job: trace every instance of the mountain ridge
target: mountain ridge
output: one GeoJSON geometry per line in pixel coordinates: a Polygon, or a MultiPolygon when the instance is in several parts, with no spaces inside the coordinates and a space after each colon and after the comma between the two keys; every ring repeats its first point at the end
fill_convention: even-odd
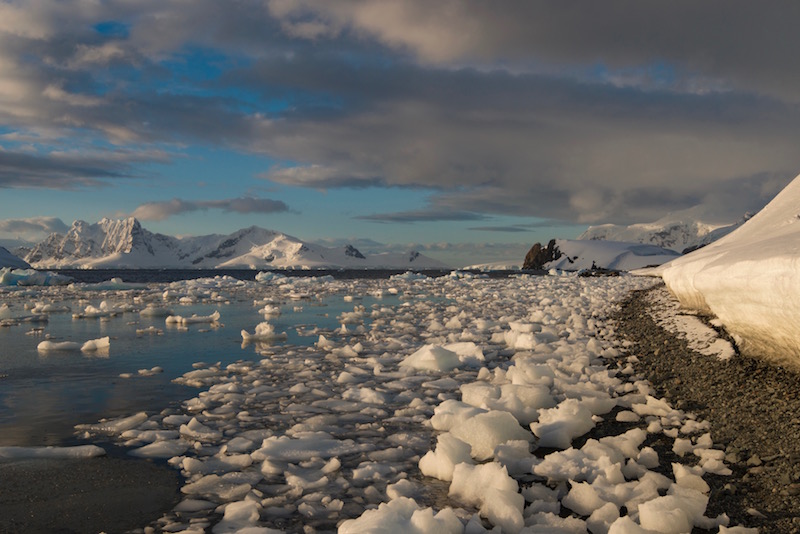
{"type": "Polygon", "coordinates": [[[690,209],[685,211],[667,215],[656,221],[648,223],[638,223],[626,226],[622,225],[607,224],[591,226],[579,236],[577,240],[603,240],[649,244],[683,253],[702,247],[728,234],[746,222],[752,215],[747,213],[738,221],[730,225],[708,223],[703,221],[694,213],[690,209]]]}
{"type": "Polygon", "coordinates": [[[41,269],[68,268],[167,268],[200,269],[218,268],[285,269],[360,268],[367,269],[388,268],[445,269],[449,266],[416,252],[364,255],[352,245],[329,247],[308,243],[283,233],[254,226],[247,227],[226,235],[217,234],[181,238],[150,232],[134,217],[116,220],[105,218],[95,224],[77,219],[65,234],[53,233],[26,252],[24,259],[34,267],[41,269]]]}

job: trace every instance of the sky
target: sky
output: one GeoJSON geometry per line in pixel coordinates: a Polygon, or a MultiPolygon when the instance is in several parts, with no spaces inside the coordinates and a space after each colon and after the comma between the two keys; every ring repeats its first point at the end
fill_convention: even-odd
{"type": "Polygon", "coordinates": [[[800,31],[800,2],[776,0],[767,5],[749,0],[576,0],[572,1],[396,0],[0,0],[0,239],[40,240],[50,232],[64,232],[73,221],[135,216],[151,231],[177,236],[229,233],[252,224],[327,245],[352,243],[367,253],[415,249],[455,266],[520,259],[535,241],[575,237],[592,224],[649,222],[691,208],[713,223],[730,223],[762,207],[800,171],[800,31]]]}

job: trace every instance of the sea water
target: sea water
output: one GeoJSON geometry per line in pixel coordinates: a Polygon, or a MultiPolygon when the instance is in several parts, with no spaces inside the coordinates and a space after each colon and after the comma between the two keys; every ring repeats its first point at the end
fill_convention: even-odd
{"type": "MultiPolygon", "coordinates": [[[[137,312],[145,306],[133,303],[143,297],[166,290],[170,282],[220,273],[214,272],[152,270],[148,271],[73,271],[66,274],[88,283],[75,289],[22,287],[0,293],[0,304],[5,302],[21,313],[26,304],[42,301],[68,307],[70,311],[49,313],[47,323],[26,322],[0,329],[0,446],[64,445],[73,441],[73,425],[140,411],[157,411],[194,394],[194,389],[172,383],[173,379],[192,369],[192,365],[200,361],[225,365],[238,360],[257,359],[264,343],[242,345],[241,329],[252,333],[257,324],[265,320],[253,300],[260,292],[225,291],[218,302],[199,302],[188,304],[166,301],[159,303],[182,316],[205,316],[219,310],[221,317],[218,325],[201,324],[191,325],[185,330],[165,324],[165,317],[143,317],[137,312]],[[84,341],[109,336],[111,345],[107,352],[56,351],[42,352],[36,348],[46,337],[58,341],[84,341]],[[129,304],[134,309],[111,317],[77,319],[72,317],[90,305],[98,306],[105,299],[110,305],[129,304]],[[112,290],[102,283],[115,278],[124,281],[131,289],[112,290]],[[149,376],[119,377],[155,367],[164,370],[149,376]],[[136,333],[150,329],[160,333],[136,333]],[[153,278],[160,283],[143,284],[153,278]]],[[[360,296],[347,301],[340,294],[317,297],[309,291],[295,300],[288,296],[271,304],[280,309],[280,314],[268,318],[277,333],[287,333],[282,345],[309,346],[318,340],[320,334],[341,328],[339,316],[357,306],[397,305],[400,297],[386,293],[380,297],[360,296]]],[[[396,272],[336,271],[338,278],[352,279],[358,274],[365,278],[387,278],[396,272]]],[[[224,274],[246,280],[254,279],[256,271],[236,271],[224,274]]],[[[289,275],[305,278],[326,273],[298,271],[289,275]]]]}

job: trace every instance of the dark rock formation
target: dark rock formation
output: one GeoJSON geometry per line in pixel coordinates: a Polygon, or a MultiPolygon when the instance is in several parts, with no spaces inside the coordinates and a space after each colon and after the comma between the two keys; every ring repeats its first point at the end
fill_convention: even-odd
{"type": "Polygon", "coordinates": [[[551,239],[545,248],[539,243],[534,244],[526,255],[522,268],[525,270],[540,270],[545,269],[545,264],[560,258],[562,254],[557,245],[555,239],[551,239]]]}

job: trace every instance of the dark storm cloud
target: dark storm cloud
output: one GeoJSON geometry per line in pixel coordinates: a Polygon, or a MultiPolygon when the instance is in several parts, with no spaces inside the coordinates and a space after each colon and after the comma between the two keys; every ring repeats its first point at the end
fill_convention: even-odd
{"type": "Polygon", "coordinates": [[[35,188],[70,189],[78,187],[104,185],[108,179],[128,178],[132,176],[128,162],[100,156],[62,155],[42,155],[0,151],[0,188],[18,187],[35,188]]]}

